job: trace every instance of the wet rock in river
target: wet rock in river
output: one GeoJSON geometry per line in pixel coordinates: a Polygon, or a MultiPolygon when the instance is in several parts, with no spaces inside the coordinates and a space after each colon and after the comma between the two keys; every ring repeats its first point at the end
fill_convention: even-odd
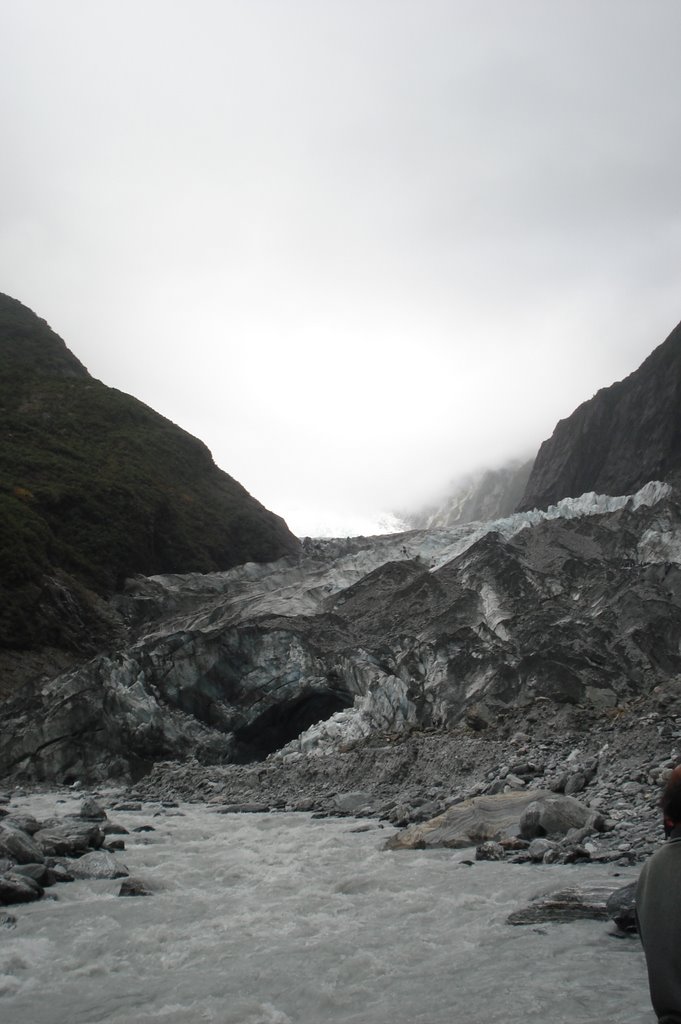
{"type": "Polygon", "coordinates": [[[18,864],[43,862],[45,858],[40,845],[26,833],[18,829],[0,826],[0,857],[6,858],[18,864]]]}
{"type": "Polygon", "coordinates": [[[143,881],[137,878],[128,877],[123,881],[118,892],[118,896],[147,896],[152,894],[151,890],[147,888],[143,881]]]}
{"type": "Polygon", "coordinates": [[[65,865],[51,859],[48,862],[48,869],[50,874],[50,878],[55,882],[63,883],[72,882],[75,880],[74,876],[65,865]]]}
{"type": "Polygon", "coordinates": [[[38,900],[43,895],[43,889],[34,879],[11,872],[0,877],[0,905],[10,905],[38,900]]]}
{"type": "Polygon", "coordinates": [[[104,821],[107,817],[105,810],[101,806],[94,798],[87,798],[82,803],[80,811],[80,817],[87,820],[96,821],[104,821]]]}
{"type": "Polygon", "coordinates": [[[125,835],[129,834],[129,830],[119,823],[112,822],[107,820],[108,821],[103,822],[100,827],[103,834],[106,836],[113,834],[120,835],[125,835]]]}
{"type": "Polygon", "coordinates": [[[41,825],[36,818],[29,814],[13,813],[2,819],[2,825],[7,828],[16,829],[31,836],[40,829],[41,825]]]}
{"type": "Polygon", "coordinates": [[[76,879],[112,879],[129,876],[129,872],[126,866],[119,861],[111,854],[103,850],[97,850],[88,853],[68,864],[68,869],[76,879]]]}
{"type": "Polygon", "coordinates": [[[48,823],[44,823],[45,826],[35,833],[34,839],[46,856],[77,856],[92,848],[97,848],[101,846],[104,840],[104,835],[97,825],[76,819],[53,819],[48,823]]]}
{"type": "Polygon", "coordinates": [[[270,808],[269,804],[259,803],[235,803],[233,804],[228,804],[216,808],[216,813],[224,814],[233,813],[264,813],[269,812],[270,808]]]}
{"type": "Polygon", "coordinates": [[[50,877],[50,871],[46,863],[38,863],[30,864],[17,864],[12,870],[12,874],[21,876],[31,878],[40,885],[45,886],[52,884],[52,880],[50,877]]]}
{"type": "Polygon", "coordinates": [[[499,843],[492,841],[488,841],[479,845],[476,849],[475,857],[476,861],[500,861],[505,859],[505,851],[503,846],[499,843]]]}
{"type": "Polygon", "coordinates": [[[618,887],[614,885],[601,884],[582,887],[578,886],[566,888],[540,895],[534,898],[528,906],[509,915],[506,923],[518,925],[552,922],[566,922],[585,918],[592,919],[607,920],[609,916],[607,908],[607,900],[618,887]]]}
{"type": "Polygon", "coordinates": [[[636,917],[636,895],[638,880],[618,889],[607,899],[606,908],[609,916],[622,932],[636,932],[638,929],[636,917]]]}

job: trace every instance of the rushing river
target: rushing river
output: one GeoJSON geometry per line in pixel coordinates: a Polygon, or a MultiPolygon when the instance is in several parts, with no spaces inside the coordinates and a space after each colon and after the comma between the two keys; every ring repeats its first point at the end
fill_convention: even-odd
{"type": "MultiPolygon", "coordinates": [[[[120,881],[79,881],[47,890],[59,898],[9,909],[18,919],[15,929],[0,929],[0,1021],[18,1024],[368,1024],[653,1024],[642,953],[636,940],[610,938],[607,922],[582,921],[569,924],[514,927],[505,924],[506,916],[538,891],[574,883],[603,880],[619,869],[611,867],[517,866],[492,863],[462,864],[470,851],[382,851],[389,829],[356,832],[359,823],[351,819],[313,820],[305,814],[219,815],[202,806],[188,805],[166,815],[113,812],[109,816],[129,827],[149,822],[156,831],[125,836],[127,849],[117,856],[155,892],[149,897],[117,898],[120,881]]],[[[21,802],[39,816],[76,810],[78,803],[56,804],[54,795],[21,802]]],[[[622,885],[636,874],[623,870],[622,885]]]]}

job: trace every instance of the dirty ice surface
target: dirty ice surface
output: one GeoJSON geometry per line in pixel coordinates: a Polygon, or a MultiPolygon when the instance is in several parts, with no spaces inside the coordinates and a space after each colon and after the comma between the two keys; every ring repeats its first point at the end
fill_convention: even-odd
{"type": "MultiPolygon", "coordinates": [[[[505,925],[506,916],[537,892],[574,883],[601,881],[620,871],[622,885],[634,878],[636,870],[605,866],[518,866],[494,863],[463,864],[473,851],[382,851],[391,828],[356,831],[363,823],[350,819],[315,820],[298,814],[219,815],[203,805],[187,805],[154,816],[153,804],[141,812],[109,812],[127,828],[149,823],[156,831],[125,836],[127,850],[117,856],[154,891],[152,896],[118,898],[119,881],[70,882],[47,891],[58,898],[7,909],[18,918],[14,929],[0,928],[0,1020],[21,1024],[357,1024],[654,1024],[639,941],[609,937],[610,924],[595,921],[516,927],[505,925]]],[[[78,811],[79,800],[56,803],[55,793],[14,802],[40,816],[78,811]]]]}
{"type": "MultiPolygon", "coordinates": [[[[165,575],[148,578],[142,585],[147,596],[152,588],[157,598],[171,605],[175,596],[211,599],[208,610],[197,614],[192,629],[211,628],[215,618],[215,598],[221,599],[223,613],[231,608],[235,619],[260,615],[314,615],[324,610],[326,603],[342,590],[352,585],[386,562],[416,559],[433,572],[460,555],[488,533],[495,532],[507,540],[521,531],[550,520],[579,518],[615,512],[625,507],[635,510],[643,506],[652,507],[670,495],[669,484],[652,481],[632,496],[610,496],[587,493],[578,498],[564,499],[546,511],[534,510],[494,521],[467,523],[459,526],[369,537],[314,541],[308,553],[298,558],[285,558],[270,564],[248,563],[227,571],[204,574],[165,575]]],[[[677,558],[681,558],[679,538],[667,539],[663,558],[670,560],[669,549],[673,539],[677,558]]],[[[650,544],[660,543],[658,531],[652,530],[650,544]]],[[[170,628],[166,617],[163,630],[170,628]]],[[[661,560],[658,552],[652,560],[661,560]]],[[[183,629],[188,623],[183,617],[183,629]]]]}

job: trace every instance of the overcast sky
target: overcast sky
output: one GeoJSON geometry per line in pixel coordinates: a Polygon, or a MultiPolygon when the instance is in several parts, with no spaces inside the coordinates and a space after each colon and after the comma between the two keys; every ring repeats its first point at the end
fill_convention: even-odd
{"type": "Polygon", "coordinates": [[[419,504],[457,475],[531,453],[581,401],[635,369],[681,318],[681,0],[94,0],[0,0],[0,287],[45,317],[96,378],[136,396],[208,443],[217,463],[301,534],[370,532],[387,511],[419,504]]]}

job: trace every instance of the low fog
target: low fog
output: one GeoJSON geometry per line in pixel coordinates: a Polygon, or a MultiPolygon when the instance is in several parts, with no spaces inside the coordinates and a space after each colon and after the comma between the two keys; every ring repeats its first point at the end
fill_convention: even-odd
{"type": "Polygon", "coordinates": [[[93,3],[89,0],[7,0],[0,11],[0,116],[2,121],[0,287],[45,317],[94,376],[141,399],[206,442],[217,463],[301,534],[373,532],[391,525],[387,514],[431,502],[453,478],[532,454],[563,417],[598,390],[633,371],[681,318],[677,273],[681,256],[681,134],[679,122],[681,6],[674,0],[576,0],[562,5],[530,0],[214,0],[93,3]]]}

